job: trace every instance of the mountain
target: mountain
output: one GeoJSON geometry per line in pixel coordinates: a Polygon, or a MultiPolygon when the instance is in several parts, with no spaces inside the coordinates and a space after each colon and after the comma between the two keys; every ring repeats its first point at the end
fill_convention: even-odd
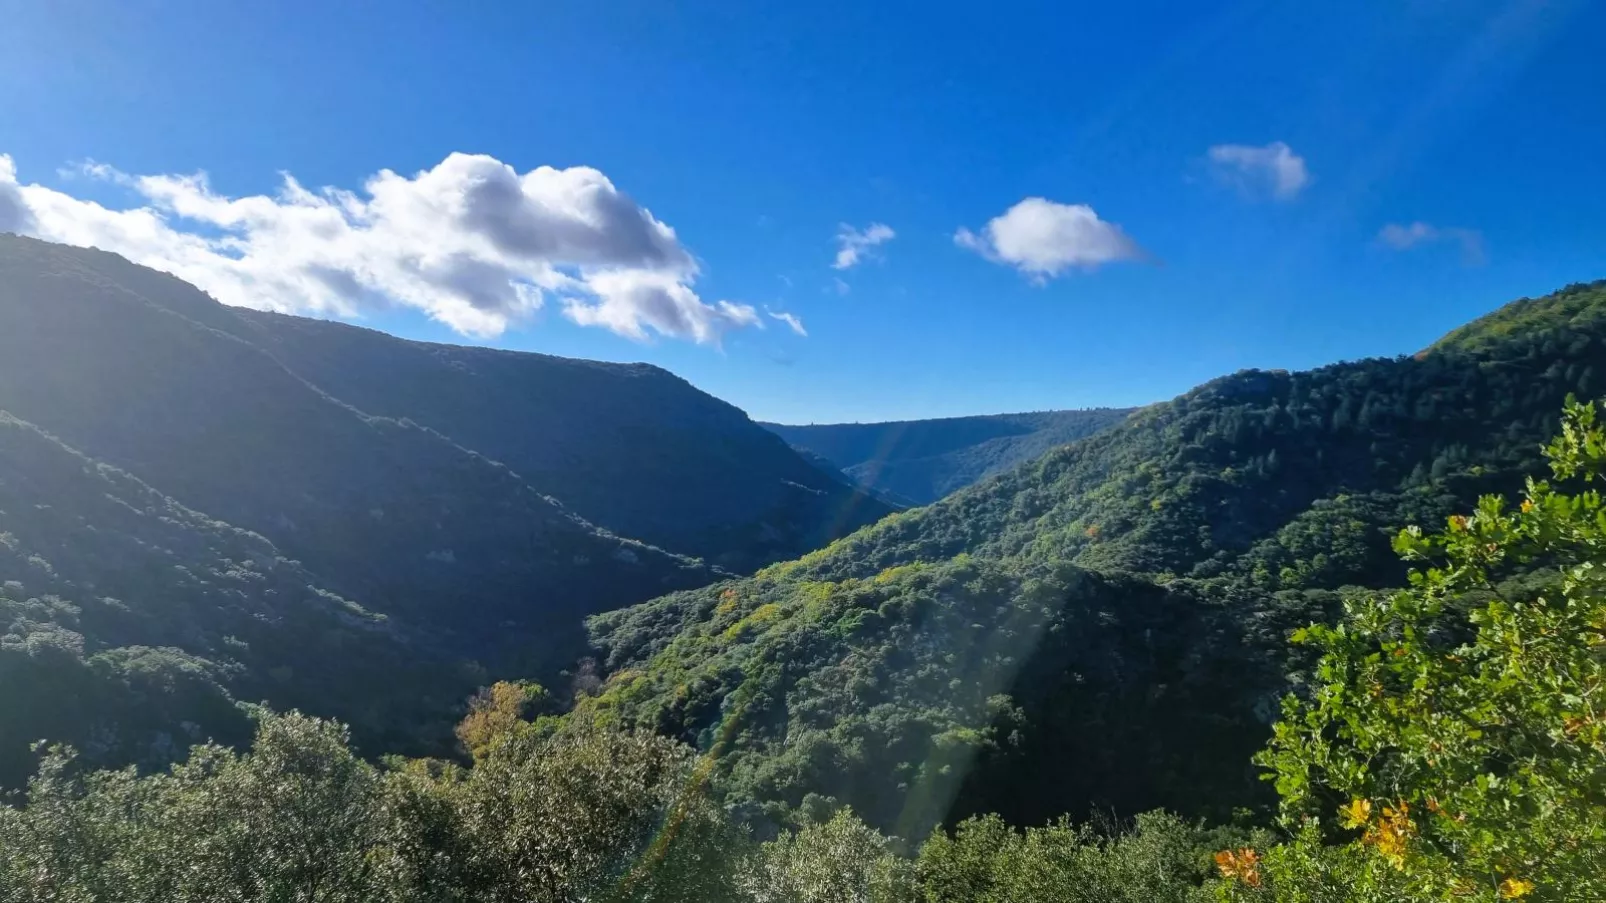
{"type": "Polygon", "coordinates": [[[736,810],[779,821],[843,801],[877,825],[917,838],[943,819],[992,810],[1027,825],[1092,807],[1130,813],[1158,806],[1218,817],[1266,797],[1248,757],[1264,743],[1280,697],[1302,667],[1285,642],[1293,627],[1332,616],[1346,587],[1395,587],[1406,576],[1389,540],[1405,524],[1436,524],[1487,492],[1520,489],[1570,392],[1589,397],[1606,387],[1606,281],[1508,307],[1417,355],[1342,363],[1306,372],[1246,371],[1219,379],[931,505],[895,515],[819,551],[746,578],[673,595],[590,621],[613,674],[586,709],[685,738],[713,753],[736,810]]]}
{"type": "Polygon", "coordinates": [[[413,342],[340,323],[241,310],[232,312],[249,327],[236,332],[321,389],[369,414],[417,422],[512,468],[527,484],[561,499],[566,506],[610,530],[741,573],[805,552],[882,517],[892,510],[834,474],[803,459],[735,407],[698,390],[666,370],[643,364],[618,365],[536,354],[413,342]]]}
{"type": "Polygon", "coordinates": [[[235,313],[176,279],[134,266],[113,255],[12,238],[0,244],[0,410],[37,425],[89,456],[126,470],[187,506],[268,538],[343,595],[432,628],[476,655],[501,638],[536,636],[585,614],[710,579],[702,565],[598,528],[534,488],[510,469],[418,423],[369,415],[324,392],[258,346],[236,337],[235,313]]]}
{"type": "Polygon", "coordinates": [[[39,737],[71,741],[94,760],[159,763],[205,737],[234,742],[250,738],[251,725],[234,702],[270,699],[278,706],[323,711],[348,720],[377,748],[410,746],[403,735],[426,734],[430,720],[444,724],[472,680],[392,621],[336,594],[262,536],[230,526],[187,508],[125,472],[85,456],[32,425],[0,413],[0,698],[0,785],[14,786],[35,764],[28,745],[39,737]]]}
{"type": "Polygon", "coordinates": [[[1428,351],[1444,351],[1451,350],[1476,351],[1498,344],[1514,334],[1531,333],[1561,334],[1598,331],[1606,312],[1598,302],[1599,282],[1591,284],[1575,284],[1545,297],[1520,299],[1454,330],[1435,343],[1428,351]]]}
{"type": "Polygon", "coordinates": [[[299,707],[349,720],[376,749],[417,748],[488,673],[552,678],[586,652],[583,617],[719,578],[718,565],[745,569],[822,544],[891,510],[798,454],[736,410],[658,369],[407,342],[374,332],[226,308],[182,281],[101,252],[0,235],[0,531],[5,649],[0,679],[61,691],[0,729],[0,759],[40,736],[104,739],[107,759],[145,759],[164,737],[244,735],[233,700],[299,707]],[[663,541],[672,551],[594,522],[578,504],[663,541]],[[33,669],[62,667],[52,683],[33,669]]]}
{"type": "Polygon", "coordinates": [[[1086,437],[1125,418],[1133,409],[1097,408],[1087,409],[862,424],[858,423],[796,426],[761,424],[795,446],[828,460],[859,483],[891,498],[917,505],[927,504],[981,479],[1040,456],[1052,448],[1086,437]]]}

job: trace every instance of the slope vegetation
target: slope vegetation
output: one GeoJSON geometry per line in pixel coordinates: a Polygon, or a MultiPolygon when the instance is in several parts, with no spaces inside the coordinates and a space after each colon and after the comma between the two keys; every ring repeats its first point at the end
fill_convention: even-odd
{"type": "Polygon", "coordinates": [[[748,568],[819,545],[890,510],[799,455],[736,410],[658,369],[412,343],[368,331],[228,309],[182,281],[101,252],[0,235],[0,693],[0,785],[23,773],[29,743],[42,737],[75,742],[98,762],[155,762],[202,739],[239,740],[250,732],[238,703],[259,701],[342,718],[371,750],[442,749],[460,701],[494,674],[554,678],[586,651],[584,616],[719,578],[718,565],[748,568]],[[552,490],[676,548],[673,552],[593,522],[552,490]]]}
{"type": "Polygon", "coordinates": [[[370,414],[415,421],[512,468],[528,484],[556,497],[589,520],[616,532],[741,573],[813,549],[891,512],[833,472],[806,461],[732,405],[701,392],[670,372],[645,364],[618,365],[527,353],[413,342],[343,324],[249,311],[236,312],[247,328],[235,331],[320,388],[370,414]]]}
{"type": "Polygon", "coordinates": [[[0,784],[11,784],[34,767],[28,744],[42,737],[72,741],[97,760],[159,762],[201,739],[244,740],[251,728],[234,701],[270,700],[277,705],[330,712],[352,722],[366,742],[408,747],[398,734],[422,735],[421,725],[447,718],[456,697],[472,684],[392,622],[320,586],[319,580],[261,536],[229,526],[185,507],[121,470],[89,459],[33,426],[0,411],[0,637],[0,784]]]}
{"type": "Polygon", "coordinates": [[[186,505],[268,538],[323,579],[330,588],[387,614],[403,615],[469,654],[482,654],[504,636],[524,645],[536,637],[574,636],[564,629],[582,615],[709,579],[702,565],[598,528],[532,487],[513,471],[417,423],[369,415],[323,392],[264,351],[219,327],[233,325],[234,314],[178,280],[138,268],[112,255],[11,238],[0,247],[0,408],[41,427],[90,457],[124,469],[186,505]]]}
{"type": "Polygon", "coordinates": [[[1158,805],[1216,816],[1260,793],[1247,757],[1262,744],[1291,670],[1284,639],[1291,628],[1331,613],[1344,586],[1394,586],[1404,578],[1389,539],[1404,524],[1437,522],[1489,490],[1511,490],[1540,466],[1539,452],[1568,393],[1596,394],[1606,359],[1606,283],[1569,288],[1539,304],[1565,303],[1579,313],[1507,330],[1467,348],[1455,341],[1418,356],[1344,363],[1302,373],[1248,371],[1225,377],[923,509],[900,513],[813,554],[742,580],[674,595],[591,621],[615,674],[588,707],[607,717],[667,731],[715,752],[738,805],[779,820],[842,800],[878,825],[915,837],[945,817],[992,810],[1024,823],[1099,806],[1130,813],[1158,805]]]}

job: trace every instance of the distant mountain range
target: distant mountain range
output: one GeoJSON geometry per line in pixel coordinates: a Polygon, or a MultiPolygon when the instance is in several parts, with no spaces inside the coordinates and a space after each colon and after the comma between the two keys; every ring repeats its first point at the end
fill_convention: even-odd
{"type": "MultiPolygon", "coordinates": [[[[879,518],[893,509],[801,456],[739,411],[658,368],[409,342],[368,330],[224,307],[183,281],[101,252],[0,235],[0,408],[13,440],[0,456],[7,548],[32,550],[1,576],[23,638],[53,624],[87,663],[133,644],[178,649],[227,691],[286,705],[327,684],[331,695],[312,708],[343,712],[368,703],[368,685],[345,677],[386,657],[473,659],[521,674],[551,674],[585,651],[582,617],[805,552],[879,518]],[[323,642],[355,651],[371,641],[339,638],[377,617],[387,624],[386,654],[312,654],[323,642]],[[302,613],[332,626],[269,636],[267,625],[301,624],[302,613]],[[200,611],[212,605],[232,616],[158,618],[155,611],[200,611]],[[266,680],[265,646],[299,653],[272,658],[277,680],[266,680]],[[86,554],[100,541],[125,549],[113,560],[86,554]],[[88,616],[104,600],[133,619],[88,616]],[[116,472],[117,491],[94,488],[116,472]]],[[[464,670],[447,691],[459,697],[484,678],[464,670]]]]}
{"type": "Polygon", "coordinates": [[[855,481],[895,501],[912,505],[928,504],[959,489],[1044,454],[1050,449],[1086,437],[1119,421],[1132,412],[1131,408],[1097,408],[1089,409],[990,415],[907,421],[793,426],[769,423],[760,424],[795,446],[829,461],[855,481]]]}

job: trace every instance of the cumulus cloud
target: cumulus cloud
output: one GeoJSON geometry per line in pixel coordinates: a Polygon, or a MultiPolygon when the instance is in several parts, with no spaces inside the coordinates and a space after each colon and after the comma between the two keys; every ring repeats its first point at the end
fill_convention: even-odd
{"type": "Polygon", "coordinates": [[[9,156],[0,155],[0,232],[15,232],[20,233],[30,231],[32,226],[32,216],[21,195],[20,188],[17,182],[14,163],[9,156]]]}
{"type": "Polygon", "coordinates": [[[42,238],[114,251],[192,282],[227,304],[295,313],[355,317],[374,305],[398,304],[417,309],[464,334],[491,338],[530,316],[550,298],[561,298],[564,314],[578,324],[600,326],[640,341],[658,335],[716,344],[728,329],[763,325],[751,305],[703,301],[692,288],[699,268],[672,231],[595,169],[540,167],[523,173],[489,156],[454,153],[432,168],[407,176],[383,169],[356,191],[334,188],[308,189],[286,173],[277,194],[233,198],[214,192],[204,174],[132,176],[98,163],[82,166],[79,173],[125,186],[138,198],[137,206],[116,210],[44,186],[20,184],[10,159],[0,155],[0,229],[9,221],[42,238]]]}
{"type": "Polygon", "coordinates": [[[661,334],[703,342],[716,341],[725,330],[737,327],[763,327],[758,315],[751,306],[722,301],[712,305],[701,301],[681,279],[678,273],[621,269],[592,274],[587,285],[596,300],[569,297],[564,300],[564,315],[580,325],[601,326],[634,339],[643,340],[648,337],[645,328],[649,327],[661,334]]]}
{"type": "Polygon", "coordinates": [[[1438,227],[1419,221],[1406,225],[1390,223],[1384,226],[1378,234],[1378,241],[1395,250],[1407,250],[1420,245],[1442,241],[1451,241],[1460,245],[1464,262],[1470,265],[1481,264],[1484,260],[1483,236],[1477,230],[1455,227],[1438,227]]]}
{"type": "Polygon", "coordinates": [[[800,318],[792,313],[773,311],[768,311],[769,316],[785,324],[797,335],[806,338],[808,334],[800,318]]]}
{"type": "Polygon", "coordinates": [[[1101,219],[1091,207],[1081,204],[1063,204],[1030,196],[988,222],[979,234],[963,227],[953,236],[956,244],[981,254],[989,260],[1013,266],[1032,279],[1041,282],[1071,268],[1093,269],[1110,262],[1142,259],[1145,253],[1119,226],[1101,219]]]}
{"type": "Polygon", "coordinates": [[[833,265],[834,269],[844,270],[855,266],[878,246],[887,242],[894,238],[896,234],[889,226],[881,223],[873,223],[861,231],[845,223],[840,225],[837,236],[838,250],[833,265]]]}
{"type": "Polygon", "coordinates": [[[1311,182],[1311,178],[1304,159],[1293,152],[1289,145],[1281,141],[1274,141],[1264,146],[1254,146],[1230,144],[1213,146],[1208,151],[1208,159],[1217,177],[1251,194],[1267,194],[1279,200],[1290,200],[1311,182]]]}

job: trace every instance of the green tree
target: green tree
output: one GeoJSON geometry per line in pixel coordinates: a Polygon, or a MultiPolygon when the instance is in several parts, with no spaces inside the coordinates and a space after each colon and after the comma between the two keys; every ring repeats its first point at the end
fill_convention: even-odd
{"type": "Polygon", "coordinates": [[[915,899],[910,863],[894,854],[891,839],[875,830],[844,809],[822,824],[813,824],[764,844],[743,876],[742,885],[747,899],[755,903],[912,903],[915,899]]]}
{"type": "Polygon", "coordinates": [[[1544,450],[1557,479],[1584,483],[1574,494],[1531,479],[1518,507],[1486,496],[1471,516],[1453,516],[1437,535],[1408,528],[1395,543],[1405,557],[1426,563],[1404,591],[1353,598],[1337,626],[1313,626],[1295,636],[1321,653],[1310,693],[1288,697],[1272,744],[1259,761],[1273,769],[1286,821],[1298,830],[1297,840],[1248,869],[1232,858],[1222,861],[1229,896],[1300,900],[1492,900],[1577,901],[1606,899],[1606,506],[1591,483],[1606,476],[1606,437],[1595,406],[1568,402],[1560,435],[1544,450]],[[1339,848],[1322,849],[1322,839],[1344,841],[1339,848]]]}
{"type": "Polygon", "coordinates": [[[921,850],[917,866],[924,903],[1181,903],[1209,899],[1205,886],[1212,873],[1210,858],[1212,848],[1235,840],[1229,831],[1206,831],[1164,811],[1141,814],[1127,830],[1102,830],[1061,820],[1043,827],[1015,830],[995,815],[971,819],[959,825],[952,835],[937,831],[921,850]]]}
{"type": "Polygon", "coordinates": [[[96,903],[239,900],[338,903],[387,899],[377,866],[383,860],[385,824],[378,771],[352,754],[344,727],[292,713],[262,718],[252,753],[241,755],[211,744],[194,748],[188,761],[167,773],[141,778],[132,769],[81,773],[70,750],[50,750],[29,787],[26,809],[0,811],[0,901],[92,901],[96,903]]]}
{"type": "Polygon", "coordinates": [[[620,733],[577,722],[546,738],[524,733],[493,746],[463,779],[444,785],[468,857],[467,870],[475,882],[471,898],[489,903],[560,903],[572,900],[719,900],[729,897],[735,868],[744,850],[704,791],[704,778],[690,750],[672,740],[644,733],[620,733]]]}

